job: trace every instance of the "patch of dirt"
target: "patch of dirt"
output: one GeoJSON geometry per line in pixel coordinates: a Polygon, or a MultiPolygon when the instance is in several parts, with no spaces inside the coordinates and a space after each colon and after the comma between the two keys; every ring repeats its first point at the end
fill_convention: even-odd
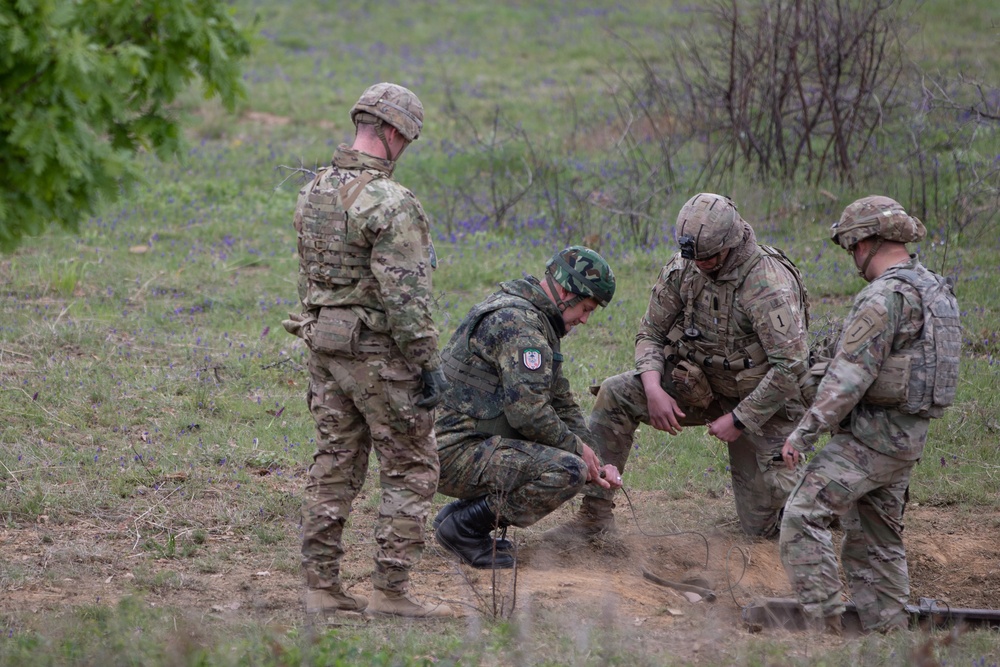
{"type": "MultiPolygon", "coordinates": [[[[669,498],[658,492],[632,492],[635,516],[623,502],[616,511],[622,538],[604,543],[553,548],[540,538],[544,531],[571,517],[576,505],[571,503],[529,529],[508,532],[518,547],[518,569],[495,573],[460,566],[431,539],[412,580],[417,597],[442,599],[466,612],[468,624],[479,613],[515,608],[519,614],[560,622],[570,637],[606,627],[703,664],[715,664],[751,637],[741,621],[740,607],[760,597],[791,597],[791,590],[780,562],[777,542],[747,538],[739,530],[731,498],[669,498]],[[643,578],[643,568],[662,578],[676,581],[702,579],[718,593],[715,601],[698,600],[643,578]]],[[[0,594],[6,624],[22,625],[76,605],[110,604],[137,591],[150,604],[184,609],[222,622],[265,622],[279,630],[303,623],[297,528],[291,519],[264,544],[258,536],[211,529],[192,554],[181,553],[181,538],[174,553],[144,549],[136,531],[151,532],[137,517],[105,523],[89,517],[57,525],[41,523],[0,528],[0,594]]],[[[921,597],[934,598],[953,607],[990,608],[1000,596],[1000,510],[913,506],[907,509],[905,537],[911,576],[911,604],[921,597]]],[[[373,500],[367,487],[346,534],[347,555],[343,568],[345,583],[352,591],[368,595],[371,591],[373,500]]],[[[288,493],[299,479],[287,479],[288,493]]]]}

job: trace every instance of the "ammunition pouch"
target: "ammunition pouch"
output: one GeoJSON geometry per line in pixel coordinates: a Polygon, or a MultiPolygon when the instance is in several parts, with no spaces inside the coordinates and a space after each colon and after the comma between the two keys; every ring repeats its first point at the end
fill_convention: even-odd
{"type": "Polygon", "coordinates": [[[677,361],[671,372],[671,377],[677,397],[683,402],[693,407],[706,410],[715,398],[704,371],[699,366],[682,359],[677,361]]]}
{"type": "Polygon", "coordinates": [[[868,389],[862,400],[867,403],[879,406],[892,407],[905,407],[909,399],[909,392],[911,376],[911,366],[912,356],[905,354],[894,354],[887,357],[883,362],[878,375],[873,383],[868,389]]]}
{"type": "Polygon", "coordinates": [[[353,309],[338,307],[322,307],[316,316],[290,315],[291,320],[285,320],[281,323],[289,332],[302,338],[306,341],[311,351],[327,355],[353,357],[363,354],[389,354],[392,344],[392,338],[387,334],[371,331],[353,309]]]}

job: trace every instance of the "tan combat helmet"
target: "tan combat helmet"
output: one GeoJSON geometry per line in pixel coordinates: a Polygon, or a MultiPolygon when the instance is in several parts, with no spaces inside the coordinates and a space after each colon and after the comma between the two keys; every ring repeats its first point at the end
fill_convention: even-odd
{"type": "Polygon", "coordinates": [[[384,135],[382,124],[386,123],[397,129],[408,142],[414,141],[420,136],[423,120],[423,106],[418,97],[410,90],[397,84],[382,82],[369,87],[351,109],[350,116],[354,124],[372,124],[384,146],[389,160],[398,159],[399,155],[393,156],[384,135]]]}
{"type": "Polygon", "coordinates": [[[727,197],[711,193],[700,193],[688,200],[682,207],[678,215],[675,228],[675,235],[683,258],[697,260],[709,259],[725,250],[738,246],[743,237],[743,221],[734,203],[727,197]]]}
{"type": "Polygon", "coordinates": [[[902,205],[889,197],[872,195],[857,200],[845,208],[839,220],[831,225],[831,239],[846,250],[850,250],[860,241],[873,235],[885,240],[906,243],[922,240],[926,234],[926,229],[920,220],[906,213],[902,205]]]}

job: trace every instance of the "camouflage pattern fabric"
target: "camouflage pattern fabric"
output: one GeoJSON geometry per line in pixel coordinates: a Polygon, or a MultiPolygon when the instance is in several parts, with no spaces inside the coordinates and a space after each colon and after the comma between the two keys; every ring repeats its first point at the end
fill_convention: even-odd
{"type": "MultiPolygon", "coordinates": [[[[743,222],[743,240],[733,248],[717,275],[709,279],[699,272],[693,261],[674,255],[659,275],[636,337],[636,370],[603,382],[589,421],[601,460],[624,469],[635,429],[649,419],[646,399],[638,375],[651,370],[661,373],[661,386],[676,399],[687,416],[684,425],[703,425],[731,411],[747,426],[742,437],[728,445],[736,506],[743,530],[750,535],[770,536],[777,533],[781,508],[797,477],[773,460],[805,408],[797,378],[807,370],[808,349],[804,313],[804,297],[795,276],[780,260],[762,253],[751,227],[743,222]],[[718,357],[737,358],[749,347],[757,345],[767,362],[738,373],[720,366],[702,367],[715,398],[706,410],[700,410],[681,401],[671,377],[674,366],[663,355],[669,332],[677,325],[686,327],[692,324],[700,330],[701,338],[693,343],[700,352],[718,357]],[[694,322],[684,321],[688,314],[694,322]]],[[[610,497],[590,488],[585,492],[610,497]]]]}
{"type": "Polygon", "coordinates": [[[841,556],[849,588],[864,628],[868,630],[882,630],[906,625],[905,607],[909,594],[908,568],[902,539],[903,517],[911,473],[916,461],[896,458],[874,451],[846,433],[833,438],[807,465],[802,480],[789,497],[781,524],[780,551],[782,560],[798,599],[807,615],[819,618],[843,613],[842,585],[829,527],[834,516],[840,516],[845,535],[841,550],[841,556]]]}
{"type": "Polygon", "coordinates": [[[481,391],[479,396],[453,379],[436,419],[438,450],[442,465],[440,492],[456,497],[473,498],[488,494],[501,500],[495,511],[510,525],[529,526],[578,492],[587,478],[582,458],[582,443],[591,440],[585,419],[562,372],[559,338],[565,334],[565,324],[557,307],[542,290],[537,278],[530,278],[502,283],[500,290],[470,312],[458,328],[443,353],[446,371],[452,358],[466,358],[466,347],[476,359],[477,369],[500,378],[495,392],[481,391]],[[521,437],[505,438],[476,430],[484,408],[497,402],[495,394],[501,395],[502,414],[521,437]],[[494,309],[482,306],[501,299],[507,306],[494,309]]]}
{"type": "MultiPolygon", "coordinates": [[[[736,509],[742,529],[749,535],[771,537],[778,533],[781,511],[790,492],[797,482],[799,475],[787,469],[783,462],[773,460],[775,451],[779,452],[787,436],[794,427],[794,422],[783,418],[774,417],[765,424],[761,436],[746,431],[735,442],[727,443],[736,509]]],[[[634,433],[640,423],[649,423],[647,400],[639,374],[633,371],[611,377],[602,383],[588,423],[598,455],[605,464],[611,463],[624,473],[633,444],[634,433]]],[[[705,410],[680,402],[674,387],[668,363],[668,370],[661,380],[662,387],[675,398],[686,415],[680,422],[682,426],[702,426],[733,410],[739,402],[735,399],[718,396],[705,410]]],[[[590,485],[582,492],[586,495],[611,499],[615,492],[590,485]]]]}
{"type": "Polygon", "coordinates": [[[363,487],[372,447],[379,459],[382,496],[374,537],[378,546],[372,580],[375,589],[405,592],[410,569],[419,561],[424,543],[424,527],[440,473],[431,412],[413,404],[423,395],[420,377],[395,345],[388,356],[362,354],[356,359],[312,353],[309,364],[310,376],[309,407],[318,427],[318,446],[309,473],[302,513],[302,562],[309,588],[339,587],[340,562],[343,555],[342,534],[354,500],[363,487]]]}
{"type": "MultiPolygon", "coordinates": [[[[818,389],[815,401],[787,442],[800,451],[808,451],[822,433],[831,432],[836,434],[806,467],[803,481],[792,493],[785,508],[780,540],[782,560],[806,612],[819,616],[842,612],[841,589],[829,526],[833,516],[841,516],[846,535],[841,554],[852,594],[866,629],[885,629],[900,623],[909,588],[907,566],[901,538],[903,514],[911,470],[922,455],[929,427],[929,418],[906,414],[892,407],[870,405],[862,399],[890,354],[919,343],[924,313],[917,289],[891,277],[890,269],[859,293],[846,320],[836,354],[818,389]],[[849,417],[848,432],[841,432],[840,424],[849,417]]],[[[919,261],[913,255],[902,267],[917,270],[919,261]]]]}
{"type": "MultiPolygon", "coordinates": [[[[496,436],[483,440],[483,434],[478,434],[477,438],[460,447],[450,447],[439,451],[441,470],[438,492],[455,498],[473,499],[488,496],[501,519],[502,525],[529,526],[551,513],[582,490],[587,480],[587,468],[582,458],[570,452],[533,442],[496,436]]],[[[439,419],[437,425],[446,440],[456,432],[467,432],[475,423],[453,413],[443,420],[439,419]]]]}
{"type": "MultiPolygon", "coordinates": [[[[368,267],[357,267],[360,278],[335,284],[318,279],[316,269],[300,259],[299,295],[303,308],[314,313],[323,306],[353,308],[371,331],[390,334],[410,362],[418,368],[432,370],[439,367],[438,334],[431,316],[432,286],[432,249],[428,219],[420,203],[410,191],[387,177],[394,163],[342,146],[335,151],[332,167],[322,172],[315,181],[300,191],[294,219],[295,229],[302,235],[304,222],[312,218],[330,217],[341,213],[336,205],[311,202],[309,193],[335,201],[340,187],[365,173],[374,178],[357,197],[347,213],[346,241],[359,254],[370,253],[368,267]]],[[[331,261],[339,261],[335,254],[331,261]]]]}
{"type": "MultiPolygon", "coordinates": [[[[815,400],[788,441],[800,452],[809,451],[823,433],[837,433],[841,422],[850,417],[849,430],[858,441],[876,451],[904,460],[916,460],[921,458],[929,427],[929,419],[904,413],[893,407],[868,404],[861,399],[873,383],[884,361],[891,353],[918,343],[923,324],[923,311],[919,292],[907,283],[886,277],[875,280],[859,293],[846,320],[836,354],[818,388],[815,400]]],[[[920,261],[914,256],[903,267],[915,270],[920,261]]]]}
{"type": "MultiPolygon", "coordinates": [[[[322,307],[361,319],[360,341],[356,353],[348,346],[334,356],[311,348],[308,402],[317,427],[317,448],[306,488],[302,514],[302,562],[309,588],[339,588],[343,528],[363,484],[372,447],[379,459],[382,496],[375,536],[378,547],[372,581],[376,590],[406,591],[409,571],[422,555],[424,522],[437,484],[439,470],[433,430],[433,413],[414,404],[422,395],[421,369],[433,370],[440,366],[436,331],[430,314],[432,254],[427,216],[412,193],[388,178],[394,163],[341,146],[336,151],[332,165],[300,192],[294,219],[300,246],[299,296],[308,317],[315,318],[322,307]],[[346,212],[341,205],[340,188],[362,177],[346,212]]],[[[310,346],[310,331],[300,333],[310,346]]]]}
{"type": "Polygon", "coordinates": [[[808,369],[808,343],[804,315],[804,297],[795,276],[776,258],[764,256],[754,263],[761,252],[752,229],[744,222],[744,240],[733,249],[717,275],[710,279],[703,276],[693,262],[676,254],[661,271],[636,336],[636,370],[640,373],[653,369],[663,374],[666,362],[663,350],[669,333],[675,325],[688,326],[684,318],[688,308],[702,337],[692,344],[706,355],[730,357],[757,343],[763,351],[768,363],[738,374],[719,365],[703,368],[716,395],[739,399],[735,414],[751,433],[763,434],[762,426],[785,409],[789,420],[797,420],[804,410],[798,379],[808,369]]]}

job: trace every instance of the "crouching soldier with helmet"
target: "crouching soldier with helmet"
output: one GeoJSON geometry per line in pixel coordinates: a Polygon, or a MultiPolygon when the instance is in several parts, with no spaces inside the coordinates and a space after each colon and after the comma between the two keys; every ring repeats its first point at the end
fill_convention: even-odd
{"type": "Polygon", "coordinates": [[[961,340],[958,304],[948,281],[921,265],[916,255],[909,255],[905,244],[923,239],[925,226],[889,197],[869,196],[850,204],[830,230],[833,240],[850,253],[859,272],[870,284],[859,293],[847,318],[835,354],[817,390],[814,402],[782,450],[789,468],[797,466],[802,452],[808,451],[823,433],[835,434],[804,468],[802,479],[787,501],[780,536],[780,556],[801,604],[818,629],[840,634],[843,611],[842,586],[829,528],[837,516],[845,532],[841,554],[847,581],[864,630],[886,631],[908,627],[905,607],[909,593],[907,562],[901,534],[911,472],[923,453],[931,418],[939,417],[955,397],[961,340]]]}
{"type": "Polygon", "coordinates": [[[449,382],[435,425],[441,471],[438,492],[457,498],[440,511],[434,522],[438,542],[468,565],[480,568],[509,568],[515,563],[511,543],[503,538],[494,541],[490,533],[497,528],[530,526],[577,494],[585,485],[611,490],[621,485],[617,468],[604,464],[594,453],[591,435],[562,370],[561,339],[575,326],[585,324],[596,307],[607,306],[615,292],[615,276],[606,261],[591,249],[573,245],[554,255],[547,264],[543,282],[533,277],[501,283],[499,290],[471,310],[455,332],[442,355],[444,370],[449,382]]]}
{"type": "MultiPolygon", "coordinates": [[[[808,378],[807,312],[806,292],[796,268],[780,250],[758,244],[754,232],[729,198],[705,192],[686,201],[677,218],[675,234],[680,249],[661,270],[636,337],[635,370],[609,378],[601,384],[588,422],[600,459],[624,471],[640,422],[674,435],[685,426],[708,425],[709,434],[727,443],[736,508],[741,527],[748,535],[769,537],[777,535],[782,507],[798,477],[781,463],[781,447],[806,408],[799,381],[808,378]]],[[[587,487],[579,512],[570,522],[549,531],[545,537],[555,540],[594,536],[614,529],[614,489],[587,487]]]]}

